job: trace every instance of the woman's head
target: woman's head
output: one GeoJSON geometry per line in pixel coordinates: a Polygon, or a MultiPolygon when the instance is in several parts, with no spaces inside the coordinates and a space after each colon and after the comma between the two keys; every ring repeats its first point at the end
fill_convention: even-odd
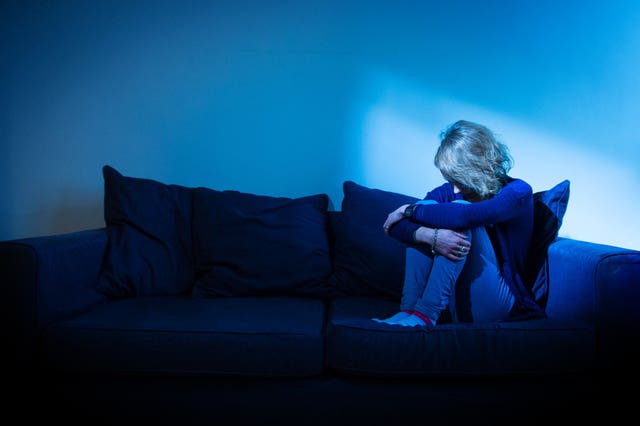
{"type": "Polygon", "coordinates": [[[507,146],[497,140],[491,131],[485,126],[467,121],[461,120],[454,123],[441,133],[441,142],[434,160],[435,165],[441,172],[444,178],[459,188],[464,195],[485,199],[499,192],[506,182],[508,173],[512,166],[513,162],[507,146]]]}

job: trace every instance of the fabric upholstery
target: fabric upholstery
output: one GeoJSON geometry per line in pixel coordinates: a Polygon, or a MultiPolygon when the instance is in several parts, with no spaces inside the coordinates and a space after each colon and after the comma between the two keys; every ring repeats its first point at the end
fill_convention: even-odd
{"type": "Polygon", "coordinates": [[[17,355],[11,366],[29,366],[38,356],[33,344],[39,337],[43,328],[50,323],[84,312],[96,305],[104,302],[106,297],[96,292],[95,285],[107,240],[105,229],[93,229],[65,234],[27,238],[4,242],[0,242],[0,280],[4,296],[0,302],[0,316],[3,320],[2,342],[5,346],[4,355],[17,355]],[[10,348],[15,348],[14,354],[10,348]]]}
{"type": "Polygon", "coordinates": [[[464,374],[479,374],[543,372],[547,373],[579,371],[592,364],[595,356],[594,329],[586,323],[552,321],[547,319],[515,322],[463,323],[439,325],[435,327],[406,327],[375,322],[371,318],[382,318],[397,312],[397,304],[380,299],[348,297],[333,301],[330,308],[327,329],[327,365],[331,368],[345,373],[375,375],[464,374]]]}
{"type": "Polygon", "coordinates": [[[177,185],[168,185],[154,180],[124,176],[109,165],[103,167],[104,183],[104,213],[108,236],[108,244],[102,267],[97,290],[106,295],[119,298],[125,297],[180,294],[192,289],[194,278],[191,236],[191,189],[177,185]]]}
{"type": "Polygon", "coordinates": [[[387,236],[383,231],[382,226],[388,214],[401,205],[417,202],[417,198],[402,194],[363,186],[352,181],[344,181],[343,186],[343,196],[340,219],[335,222],[335,250],[334,271],[332,279],[338,293],[343,295],[381,297],[400,300],[404,274],[405,246],[396,240],[387,236]]]}
{"type": "Polygon", "coordinates": [[[567,209],[570,193],[570,181],[564,180],[548,190],[534,193],[534,226],[530,248],[529,260],[526,280],[534,299],[539,306],[545,308],[547,303],[549,288],[548,259],[548,248],[557,238],[567,209]]]}
{"type": "Polygon", "coordinates": [[[207,188],[195,188],[194,193],[193,224],[194,253],[197,276],[192,295],[199,297],[275,295],[290,295],[320,297],[328,296],[331,292],[328,280],[331,273],[331,263],[327,222],[328,195],[320,194],[297,198],[274,197],[231,191],[218,191],[207,188]]]}
{"type": "Polygon", "coordinates": [[[322,301],[305,298],[225,298],[195,299],[188,296],[170,296],[166,297],[138,297],[110,302],[70,320],[58,322],[46,330],[45,337],[45,351],[48,365],[56,369],[81,372],[205,374],[284,376],[308,376],[320,373],[323,361],[323,323],[324,307],[322,301]]]}

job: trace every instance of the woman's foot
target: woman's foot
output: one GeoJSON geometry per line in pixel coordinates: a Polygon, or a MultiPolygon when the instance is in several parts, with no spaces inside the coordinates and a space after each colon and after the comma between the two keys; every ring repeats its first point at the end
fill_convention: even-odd
{"type": "Polygon", "coordinates": [[[410,316],[403,319],[396,323],[396,324],[404,326],[435,326],[435,321],[431,319],[425,315],[415,310],[410,316]]]}
{"type": "Polygon", "coordinates": [[[412,315],[409,312],[401,311],[392,316],[388,318],[384,319],[373,318],[372,320],[377,322],[391,324],[397,324],[402,320],[412,315]]]}
{"type": "Polygon", "coordinates": [[[419,317],[415,315],[411,315],[407,317],[406,317],[395,323],[396,324],[404,326],[425,326],[426,322],[422,319],[419,317]]]}

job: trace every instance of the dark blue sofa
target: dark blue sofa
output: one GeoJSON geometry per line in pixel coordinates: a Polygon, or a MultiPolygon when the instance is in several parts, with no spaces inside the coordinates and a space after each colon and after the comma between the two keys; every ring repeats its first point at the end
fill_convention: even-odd
{"type": "Polygon", "coordinates": [[[346,182],[342,211],[327,211],[323,196],[304,198],[303,209],[316,202],[322,221],[314,221],[307,210],[300,228],[282,228],[282,221],[300,220],[300,204],[289,211],[291,198],[260,198],[260,217],[248,215],[256,200],[247,194],[199,189],[206,203],[216,200],[196,227],[194,189],[125,177],[105,167],[105,228],[59,235],[0,242],[0,277],[4,291],[5,341],[11,342],[7,363],[12,379],[13,407],[23,418],[43,413],[69,421],[120,424],[127,421],[175,424],[260,424],[274,422],[281,424],[394,424],[427,416],[430,421],[492,423],[538,423],[560,409],[584,419],[611,408],[603,404],[603,395],[616,398],[610,379],[636,374],[638,328],[640,323],[640,251],[557,237],[558,226],[532,281],[537,298],[545,308],[547,319],[516,318],[500,323],[453,323],[445,319],[435,328],[389,326],[370,320],[396,313],[401,289],[404,247],[382,234],[380,225],[390,209],[413,198],[346,182]],[[186,246],[192,274],[184,286],[170,287],[175,274],[183,274],[176,249],[180,243],[135,223],[136,219],[118,220],[117,216],[138,214],[111,199],[114,182],[165,189],[172,203],[187,193],[187,201],[177,201],[189,226],[158,217],[158,201],[142,197],[132,203],[152,203],[155,216],[137,218],[204,235],[211,230],[220,244],[190,239],[186,246]],[[298,238],[314,226],[321,230],[301,246],[272,239],[286,229],[287,238],[298,238]],[[278,270],[278,246],[297,264],[278,270]],[[262,267],[257,271],[228,257],[248,256],[262,267]],[[117,277],[119,267],[145,276],[117,277]],[[150,241],[130,239],[132,227],[150,241]],[[221,227],[234,230],[232,235],[222,235],[221,227]],[[255,229],[237,230],[253,222],[255,229]]]}

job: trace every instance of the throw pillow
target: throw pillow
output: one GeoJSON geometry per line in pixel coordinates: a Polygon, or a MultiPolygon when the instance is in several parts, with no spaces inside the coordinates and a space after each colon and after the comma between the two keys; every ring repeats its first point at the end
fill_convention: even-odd
{"type": "Polygon", "coordinates": [[[135,296],[168,295],[180,294],[190,290],[194,280],[191,235],[191,189],[177,185],[168,185],[154,180],[124,176],[112,167],[107,165],[103,167],[104,185],[104,214],[108,236],[108,243],[102,265],[97,287],[98,291],[106,295],[119,298],[135,296]]]}
{"type": "Polygon", "coordinates": [[[197,276],[192,295],[197,297],[282,295],[321,297],[330,296],[331,288],[328,281],[331,271],[331,264],[327,226],[328,195],[320,194],[297,198],[274,197],[233,191],[220,191],[202,187],[194,189],[193,218],[194,257],[197,276]]]}
{"type": "Polygon", "coordinates": [[[331,279],[338,293],[344,295],[379,297],[399,300],[402,292],[406,246],[394,239],[387,236],[383,231],[382,226],[389,213],[401,205],[415,203],[418,198],[394,192],[365,187],[352,181],[344,181],[343,186],[343,197],[339,221],[335,221],[335,242],[334,271],[331,279]]]}
{"type": "Polygon", "coordinates": [[[544,309],[547,301],[549,285],[548,274],[548,261],[547,254],[549,246],[556,240],[567,208],[570,194],[570,180],[564,180],[548,190],[534,193],[534,225],[527,271],[526,281],[537,304],[544,309]]]}

